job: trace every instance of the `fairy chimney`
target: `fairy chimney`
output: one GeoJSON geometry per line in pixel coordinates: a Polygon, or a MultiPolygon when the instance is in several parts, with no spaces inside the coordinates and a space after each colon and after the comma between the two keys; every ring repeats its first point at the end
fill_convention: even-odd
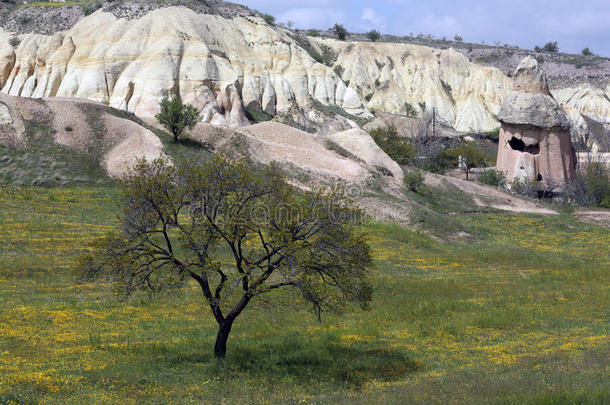
{"type": "Polygon", "coordinates": [[[513,90],[502,104],[498,117],[501,123],[497,161],[497,169],[503,172],[509,181],[515,178],[522,180],[541,181],[559,188],[574,177],[576,165],[576,155],[571,141],[569,121],[565,113],[550,93],[545,75],[539,68],[536,60],[529,55],[518,66],[513,76],[513,90]]]}

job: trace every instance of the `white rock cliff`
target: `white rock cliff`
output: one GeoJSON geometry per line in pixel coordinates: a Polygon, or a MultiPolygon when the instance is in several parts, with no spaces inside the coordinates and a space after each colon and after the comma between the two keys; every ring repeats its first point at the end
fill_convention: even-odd
{"type": "MultiPolygon", "coordinates": [[[[142,117],[152,117],[158,110],[158,103],[162,96],[180,94],[185,101],[199,107],[206,123],[236,127],[249,124],[243,106],[273,115],[298,107],[306,108],[312,99],[327,105],[334,105],[360,117],[370,117],[370,110],[405,114],[405,103],[409,103],[418,113],[435,110],[440,121],[462,132],[489,131],[499,127],[497,116],[501,105],[512,89],[511,80],[496,68],[479,66],[452,49],[441,50],[416,45],[393,43],[346,42],[329,39],[308,38],[317,47],[328,46],[337,57],[332,68],[316,62],[297,42],[290,31],[268,25],[259,17],[239,17],[228,19],[218,15],[198,14],[185,7],[169,7],[151,11],[138,19],[128,20],[100,10],[78,22],[72,29],[49,36],[36,34],[19,35],[19,45],[10,40],[13,34],[0,30],[0,89],[7,94],[26,97],[74,97],[90,99],[133,112],[142,117]]],[[[610,83],[605,90],[584,86],[552,90],[554,96],[566,110],[576,132],[587,132],[583,115],[610,126],[610,83]]]]}
{"type": "Polygon", "coordinates": [[[159,100],[166,95],[180,94],[184,101],[195,105],[201,110],[205,121],[219,125],[242,126],[248,124],[241,105],[262,109],[271,115],[294,106],[303,106],[310,96],[324,104],[336,105],[355,115],[369,115],[359,98],[330,68],[316,62],[283,31],[274,29],[258,17],[228,19],[215,15],[198,14],[184,7],[171,7],[153,11],[136,20],[119,19],[109,13],[99,11],[82,20],[68,31],[48,36],[33,34],[22,35],[16,50],[9,44],[9,33],[0,32],[0,84],[4,93],[26,97],[75,97],[92,99],[149,118],[158,111],[159,100]]]}

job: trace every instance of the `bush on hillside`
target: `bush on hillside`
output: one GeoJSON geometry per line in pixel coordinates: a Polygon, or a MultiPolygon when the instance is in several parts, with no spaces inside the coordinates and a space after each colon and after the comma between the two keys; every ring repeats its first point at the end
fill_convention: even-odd
{"type": "Polygon", "coordinates": [[[592,56],[594,55],[592,51],[587,47],[585,48],[581,51],[582,55],[587,56],[592,56]]]}
{"type": "Polygon", "coordinates": [[[404,177],[404,183],[407,188],[413,192],[417,193],[421,191],[424,183],[424,175],[422,171],[416,169],[408,172],[404,177]]]}
{"type": "Polygon", "coordinates": [[[262,13],[261,16],[261,18],[263,18],[267,24],[272,25],[276,24],[275,23],[275,17],[272,15],[266,13],[262,13]]]}
{"type": "Polygon", "coordinates": [[[377,30],[372,30],[367,33],[367,37],[373,42],[375,42],[381,38],[381,33],[377,30]]]}
{"type": "Polygon", "coordinates": [[[417,154],[417,148],[410,142],[409,138],[403,137],[399,135],[396,126],[391,124],[384,127],[377,128],[370,131],[370,134],[379,147],[395,161],[399,164],[403,165],[407,165],[411,163],[417,154]]]}
{"type": "Polygon", "coordinates": [[[414,118],[417,117],[417,111],[413,106],[413,105],[408,102],[405,102],[404,105],[404,111],[406,116],[410,118],[414,118]]]}
{"type": "Polygon", "coordinates": [[[592,162],[587,165],[582,173],[578,173],[575,179],[568,183],[565,187],[563,195],[566,201],[575,203],[582,206],[597,206],[610,208],[610,168],[603,163],[599,162],[592,162]]]}
{"type": "Polygon", "coordinates": [[[103,6],[100,2],[98,2],[94,4],[85,5],[82,9],[85,16],[87,16],[91,14],[99,9],[103,6]]]}
{"type": "Polygon", "coordinates": [[[336,24],[329,30],[335,35],[336,35],[339,40],[345,40],[348,35],[348,32],[346,28],[342,25],[338,23],[334,23],[336,24]]]}
{"type": "Polygon", "coordinates": [[[545,51],[546,52],[558,52],[558,42],[556,41],[548,41],[543,47],[535,46],[534,50],[537,52],[541,52],[545,51]]]}
{"type": "Polygon", "coordinates": [[[459,146],[443,151],[440,156],[449,162],[455,167],[462,169],[466,173],[466,178],[468,181],[471,169],[475,167],[480,167],[485,164],[485,153],[473,142],[462,142],[459,146]]]}
{"type": "Polygon", "coordinates": [[[504,187],[506,184],[506,179],[503,172],[499,171],[495,169],[490,169],[485,171],[478,176],[478,181],[484,184],[495,187],[504,187]]]}

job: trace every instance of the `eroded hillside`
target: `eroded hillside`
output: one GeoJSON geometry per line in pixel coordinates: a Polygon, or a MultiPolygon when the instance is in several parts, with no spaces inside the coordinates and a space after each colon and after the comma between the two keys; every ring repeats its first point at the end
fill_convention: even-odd
{"type": "MultiPolygon", "coordinates": [[[[456,44],[456,50],[393,42],[338,41],[330,39],[306,37],[303,33],[270,25],[256,13],[244,7],[220,1],[186,1],[183,7],[173,7],[174,1],[146,2],[133,0],[106,3],[99,9],[85,9],[85,5],[22,6],[5,13],[0,34],[0,87],[4,93],[26,97],[72,97],[92,99],[146,118],[157,113],[159,98],[179,93],[185,101],[198,106],[207,123],[236,127],[248,125],[249,112],[261,112],[269,116],[284,115],[284,121],[302,128],[319,129],[320,114],[328,107],[347,118],[326,134],[354,126],[354,121],[371,118],[371,111],[407,114],[436,113],[440,122],[462,132],[486,132],[498,128],[497,113],[500,105],[511,89],[510,78],[496,67],[478,64],[503,66],[496,58],[464,50],[464,45],[456,44]],[[48,24],[49,15],[66,22],[64,27],[48,24]]],[[[610,69],[601,61],[591,82],[556,80],[552,92],[567,111],[573,126],[573,134],[589,144],[603,145],[610,127],[610,69]]],[[[545,61],[543,68],[555,68],[563,63],[561,59],[545,61]]],[[[517,52],[508,48],[507,67],[517,52]]]]}

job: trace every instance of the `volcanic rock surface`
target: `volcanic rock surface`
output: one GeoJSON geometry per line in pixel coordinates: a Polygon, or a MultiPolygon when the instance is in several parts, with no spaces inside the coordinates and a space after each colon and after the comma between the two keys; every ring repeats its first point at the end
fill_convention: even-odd
{"type": "Polygon", "coordinates": [[[508,179],[518,178],[523,181],[535,181],[544,182],[555,189],[573,178],[575,174],[576,156],[571,141],[569,120],[557,102],[550,94],[545,77],[540,70],[535,59],[527,56],[517,68],[514,75],[514,90],[505,100],[498,115],[502,125],[500,131],[497,169],[505,173],[508,179]]]}

